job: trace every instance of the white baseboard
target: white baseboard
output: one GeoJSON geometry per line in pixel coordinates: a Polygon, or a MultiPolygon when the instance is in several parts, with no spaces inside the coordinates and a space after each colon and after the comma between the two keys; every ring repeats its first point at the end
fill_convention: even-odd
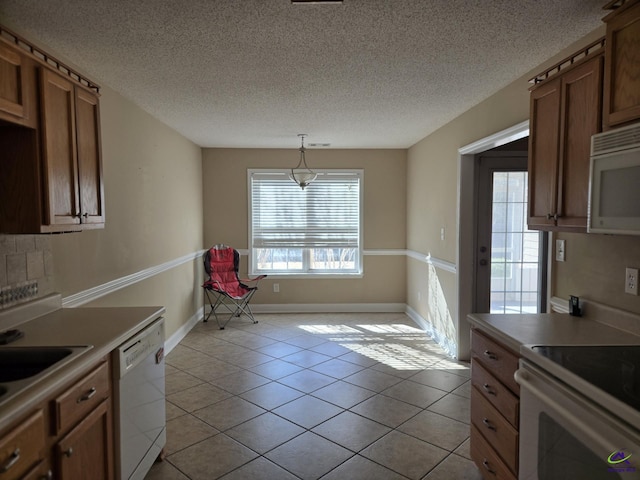
{"type": "Polygon", "coordinates": [[[405,305],[405,313],[421,328],[434,339],[433,340],[440,345],[449,356],[453,358],[457,358],[457,346],[454,340],[449,339],[441,332],[436,329],[433,324],[423,317],[416,311],[408,305],[405,305]]]}
{"type": "MultiPolygon", "coordinates": [[[[383,303],[381,304],[275,304],[253,305],[252,309],[254,313],[406,313],[413,321],[436,341],[451,358],[457,358],[457,349],[455,343],[435,329],[433,325],[407,304],[393,303],[383,303]]],[[[204,310],[201,306],[197,312],[174,333],[170,338],[165,341],[165,354],[169,354],[203,317],[204,310]]]]}
{"type": "Polygon", "coordinates": [[[347,304],[251,304],[251,310],[255,313],[395,313],[404,312],[406,305],[403,303],[351,303],[347,304]]]}
{"type": "Polygon", "coordinates": [[[188,321],[183,324],[169,339],[165,340],[165,355],[171,352],[190,331],[194,328],[197,323],[203,319],[203,315],[204,309],[202,307],[197,310],[195,314],[190,317],[188,321]]]}

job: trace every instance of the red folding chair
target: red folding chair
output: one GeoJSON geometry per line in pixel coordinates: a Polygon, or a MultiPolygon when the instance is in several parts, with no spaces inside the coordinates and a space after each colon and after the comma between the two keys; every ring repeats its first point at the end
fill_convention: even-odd
{"type": "Polygon", "coordinates": [[[268,275],[263,275],[253,278],[242,279],[238,278],[239,253],[234,249],[225,245],[216,245],[208,250],[204,256],[204,267],[209,278],[202,286],[204,290],[203,308],[206,314],[206,301],[210,306],[210,310],[203,321],[207,322],[213,313],[220,329],[224,329],[233,317],[239,317],[244,314],[251,319],[254,324],[258,322],[254,317],[249,305],[250,300],[257,290],[257,283],[268,275]],[[223,306],[231,315],[221,324],[217,309],[223,306]],[[253,286],[249,286],[245,283],[254,282],[253,286]]]}

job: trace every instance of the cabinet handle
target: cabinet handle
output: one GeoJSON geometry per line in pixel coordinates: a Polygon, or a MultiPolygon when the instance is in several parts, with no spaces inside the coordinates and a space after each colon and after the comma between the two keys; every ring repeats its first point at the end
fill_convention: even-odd
{"type": "Polygon", "coordinates": [[[86,401],[92,398],[97,392],[96,388],[94,387],[92,387],[86,394],[78,398],[77,401],[78,404],[82,402],[86,401]]]}
{"type": "Polygon", "coordinates": [[[487,393],[487,394],[495,396],[496,395],[496,391],[494,389],[493,390],[489,384],[485,383],[484,385],[483,383],[483,388],[487,393]]]}
{"type": "Polygon", "coordinates": [[[65,451],[63,452],[63,456],[64,455],[67,457],[71,457],[73,454],[73,449],[74,448],[70,447],[65,451]]]}
{"type": "Polygon", "coordinates": [[[553,214],[549,213],[546,214],[546,219],[549,220],[551,220],[553,218],[553,214]]]}
{"type": "Polygon", "coordinates": [[[498,358],[496,354],[488,350],[485,350],[484,353],[484,355],[488,358],[492,360],[497,360],[498,358]]]}
{"type": "Polygon", "coordinates": [[[20,457],[20,449],[16,448],[10,456],[7,462],[1,467],[0,468],[0,473],[4,473],[8,471],[10,469],[19,461],[20,457]]]}
{"type": "Polygon", "coordinates": [[[53,475],[51,470],[48,470],[45,475],[39,478],[42,480],[51,480],[53,479],[53,475]]]}
{"type": "Polygon", "coordinates": [[[493,431],[497,431],[496,427],[486,418],[485,417],[482,421],[483,424],[489,429],[493,431]]]}
{"type": "Polygon", "coordinates": [[[491,468],[489,463],[487,459],[485,458],[482,463],[486,470],[493,475],[496,475],[496,471],[492,469],[491,468]]]}

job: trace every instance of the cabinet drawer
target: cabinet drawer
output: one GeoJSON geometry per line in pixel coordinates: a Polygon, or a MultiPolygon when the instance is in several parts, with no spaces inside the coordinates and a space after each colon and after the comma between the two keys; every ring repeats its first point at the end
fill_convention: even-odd
{"type": "Polygon", "coordinates": [[[20,478],[35,464],[43,458],[44,439],[46,434],[44,426],[44,419],[42,410],[39,410],[5,435],[0,441],[0,480],[12,480],[20,478]]]}
{"type": "Polygon", "coordinates": [[[110,392],[109,385],[109,373],[108,362],[105,361],[73,385],[61,395],[55,399],[54,403],[55,417],[55,435],[66,430],[75,424],[105,399],[109,397],[110,392]]]}
{"type": "Polygon", "coordinates": [[[48,462],[42,461],[31,469],[21,480],[42,480],[46,479],[49,480],[53,478],[53,474],[48,462]]]}
{"type": "Polygon", "coordinates": [[[479,431],[499,454],[503,461],[513,472],[517,472],[518,436],[518,432],[502,416],[484,397],[475,387],[472,387],[471,396],[471,422],[479,431]]]}
{"type": "Polygon", "coordinates": [[[518,367],[518,356],[488,337],[474,329],[472,332],[472,353],[493,375],[513,392],[519,396],[519,386],[515,381],[514,374],[518,367]]]}
{"type": "Polygon", "coordinates": [[[471,424],[471,443],[470,450],[471,456],[478,467],[484,479],[489,480],[517,480],[514,475],[485,440],[475,427],[471,424]]]}
{"type": "Polygon", "coordinates": [[[472,386],[476,387],[481,394],[517,429],[519,424],[519,398],[515,395],[501,383],[487,370],[477,361],[473,361],[472,366],[472,386]]]}

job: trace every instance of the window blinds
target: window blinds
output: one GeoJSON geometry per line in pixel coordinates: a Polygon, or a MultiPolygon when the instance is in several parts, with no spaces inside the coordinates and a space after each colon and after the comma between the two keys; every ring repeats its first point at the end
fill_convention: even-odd
{"type": "Polygon", "coordinates": [[[289,178],[288,171],[253,171],[250,175],[250,189],[252,248],[340,248],[359,247],[360,231],[360,202],[362,173],[358,171],[318,171],[318,178],[303,190],[289,178]]]}

